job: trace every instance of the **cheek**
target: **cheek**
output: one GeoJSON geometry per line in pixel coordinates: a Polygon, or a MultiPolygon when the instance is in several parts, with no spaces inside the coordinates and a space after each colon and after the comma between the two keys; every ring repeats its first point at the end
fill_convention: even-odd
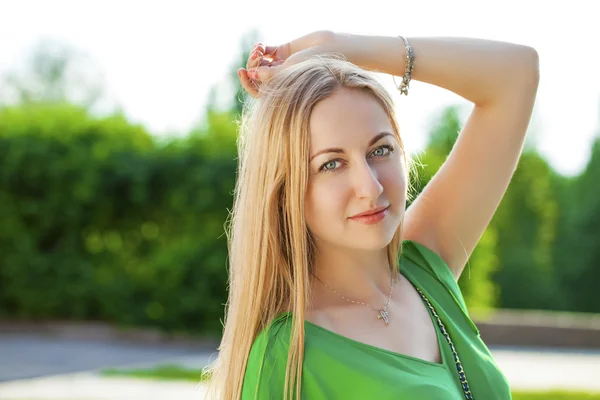
{"type": "Polygon", "coordinates": [[[403,168],[400,166],[391,168],[389,167],[383,168],[379,171],[378,175],[378,179],[380,183],[384,189],[384,194],[388,199],[393,201],[398,200],[398,196],[403,196],[406,190],[406,186],[407,184],[403,168]]]}
{"type": "Polygon", "coordinates": [[[326,225],[333,218],[344,218],[344,205],[347,194],[347,189],[345,184],[339,179],[323,179],[309,184],[305,199],[305,209],[307,224],[314,227],[321,225],[326,225]]]}

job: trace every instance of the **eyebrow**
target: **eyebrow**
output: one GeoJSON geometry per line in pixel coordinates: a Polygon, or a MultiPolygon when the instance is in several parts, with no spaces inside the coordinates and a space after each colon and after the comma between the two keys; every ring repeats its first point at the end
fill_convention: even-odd
{"type": "MultiPolygon", "coordinates": [[[[310,162],[316,157],[322,154],[327,153],[344,153],[344,149],[340,148],[327,148],[322,150],[321,150],[315,154],[311,157],[310,156],[309,162],[310,162]]],[[[375,136],[369,141],[368,146],[371,146],[377,142],[381,139],[386,136],[393,136],[392,133],[388,132],[381,132],[375,136]]]]}

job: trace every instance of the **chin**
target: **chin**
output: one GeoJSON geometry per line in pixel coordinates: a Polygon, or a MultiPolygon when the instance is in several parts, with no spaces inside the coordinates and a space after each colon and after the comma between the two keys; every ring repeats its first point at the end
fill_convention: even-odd
{"type": "Polygon", "coordinates": [[[359,249],[368,250],[380,250],[387,247],[393,239],[395,232],[395,228],[394,230],[390,229],[380,234],[372,233],[361,235],[355,236],[351,247],[359,249]]]}

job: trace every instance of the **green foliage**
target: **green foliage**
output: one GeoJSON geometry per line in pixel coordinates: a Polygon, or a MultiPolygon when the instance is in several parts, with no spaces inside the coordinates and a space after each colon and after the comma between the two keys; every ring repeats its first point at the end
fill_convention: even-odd
{"type": "Polygon", "coordinates": [[[571,391],[563,391],[555,390],[553,391],[537,392],[531,391],[520,391],[512,393],[512,399],[515,400],[600,400],[600,393],[575,392],[571,391]]]}
{"type": "Polygon", "coordinates": [[[205,376],[202,371],[203,370],[183,367],[178,365],[170,364],[162,364],[153,368],[147,369],[126,369],[112,368],[101,370],[102,375],[107,376],[120,376],[146,379],[172,381],[181,381],[200,382],[205,376]]]}
{"type": "Polygon", "coordinates": [[[563,188],[563,195],[561,199],[561,210],[564,210],[565,216],[562,220],[560,233],[556,248],[556,256],[560,263],[559,277],[564,286],[570,289],[566,292],[569,296],[568,307],[587,312],[600,312],[600,300],[598,293],[597,284],[600,280],[600,249],[598,245],[600,241],[600,199],[596,189],[600,180],[600,137],[597,137],[592,146],[590,161],[584,171],[579,177],[572,179],[556,179],[558,188],[563,188]]]}
{"type": "MultiPolygon", "coordinates": [[[[227,248],[224,228],[235,177],[235,147],[231,131],[200,135],[159,147],[142,128],[131,125],[120,116],[94,120],[83,110],[67,105],[37,106],[3,109],[0,115],[0,219],[0,314],[20,318],[100,319],[128,325],[154,325],[170,330],[205,330],[220,331],[219,319],[225,294],[227,248]]],[[[232,126],[216,126],[226,130],[232,126]]]]}
{"type": "Polygon", "coordinates": [[[506,308],[544,309],[559,309],[564,300],[556,278],[553,248],[555,244],[558,219],[558,200],[552,184],[552,176],[553,172],[547,162],[534,150],[526,150],[522,155],[509,187],[491,223],[498,231],[498,245],[497,250],[502,268],[493,276],[502,288],[500,304],[506,308]]]}

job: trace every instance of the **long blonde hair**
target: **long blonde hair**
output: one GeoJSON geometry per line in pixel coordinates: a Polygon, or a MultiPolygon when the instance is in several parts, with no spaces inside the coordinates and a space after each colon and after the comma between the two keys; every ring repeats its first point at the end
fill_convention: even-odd
{"type": "MultiPolygon", "coordinates": [[[[209,399],[236,400],[240,398],[244,376],[250,350],[258,334],[281,312],[292,311],[292,328],[285,379],[285,393],[291,398],[296,387],[296,398],[300,399],[304,343],[304,329],[305,311],[310,299],[309,275],[314,257],[314,245],[304,217],[304,198],[308,182],[309,137],[309,119],[316,104],[343,88],[360,90],[373,96],[387,113],[399,143],[408,183],[409,162],[400,136],[392,99],[383,86],[368,72],[336,56],[318,56],[286,68],[261,88],[261,100],[250,103],[244,110],[238,139],[239,167],[228,233],[229,267],[229,294],[225,316],[224,331],[217,360],[205,370],[209,399]]],[[[390,266],[394,274],[398,274],[398,255],[401,250],[402,224],[400,224],[387,248],[390,266]]]]}

